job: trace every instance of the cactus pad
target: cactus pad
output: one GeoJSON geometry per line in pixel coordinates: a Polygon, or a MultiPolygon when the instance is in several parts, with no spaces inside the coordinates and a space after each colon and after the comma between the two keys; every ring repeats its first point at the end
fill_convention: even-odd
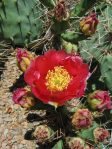
{"type": "Polygon", "coordinates": [[[41,14],[42,16],[42,11],[39,7],[40,4],[38,0],[30,0],[32,1],[24,0],[2,0],[0,3],[0,40],[10,41],[15,45],[22,45],[26,44],[34,39],[38,38],[40,36],[42,29],[42,22],[40,18],[41,14]]]}

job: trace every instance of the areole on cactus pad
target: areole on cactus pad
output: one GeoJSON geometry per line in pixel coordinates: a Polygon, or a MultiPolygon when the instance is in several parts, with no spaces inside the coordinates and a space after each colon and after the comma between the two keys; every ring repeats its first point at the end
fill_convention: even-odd
{"type": "Polygon", "coordinates": [[[63,50],[58,51],[54,50],[48,50],[44,55],[36,57],[31,63],[25,73],[24,78],[27,84],[30,85],[32,91],[35,96],[45,103],[54,104],[55,104],[55,106],[59,105],[63,105],[65,102],[65,101],[69,100],[73,98],[78,98],[84,95],[84,92],[86,88],[86,82],[89,76],[89,69],[88,65],[84,63],[81,57],[76,55],[68,54],[63,50]]]}

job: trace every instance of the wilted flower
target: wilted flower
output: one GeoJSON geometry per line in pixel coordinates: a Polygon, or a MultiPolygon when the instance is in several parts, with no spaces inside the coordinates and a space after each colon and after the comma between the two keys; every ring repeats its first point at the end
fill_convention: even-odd
{"type": "Polygon", "coordinates": [[[69,16],[68,12],[67,11],[64,0],[59,0],[54,10],[54,13],[56,14],[54,14],[57,21],[59,21],[59,22],[63,20],[67,20],[69,16]]]}
{"type": "Polygon", "coordinates": [[[77,129],[81,129],[90,127],[92,124],[93,116],[92,118],[92,113],[87,109],[78,109],[74,114],[72,118],[72,122],[73,126],[77,129]]]}
{"type": "Polygon", "coordinates": [[[35,105],[35,101],[33,95],[32,95],[30,90],[26,88],[20,88],[16,89],[13,93],[13,97],[12,98],[15,104],[18,104],[25,108],[29,108],[35,105]]]}
{"type": "Polygon", "coordinates": [[[91,14],[90,16],[86,17],[81,21],[80,22],[80,28],[81,30],[84,34],[89,36],[95,33],[98,23],[99,22],[97,18],[95,13],[91,14]]]}
{"type": "Polygon", "coordinates": [[[90,106],[93,110],[98,110],[102,111],[106,109],[111,109],[112,107],[112,102],[110,98],[109,93],[106,91],[97,90],[93,92],[94,93],[89,94],[88,98],[88,102],[90,106]]]}
{"type": "Polygon", "coordinates": [[[52,131],[51,128],[50,128],[46,125],[41,125],[37,126],[33,134],[33,135],[36,139],[37,143],[43,143],[50,138],[53,133],[53,129],[52,131]]]}
{"type": "Polygon", "coordinates": [[[87,79],[89,76],[89,69],[87,64],[83,63],[83,60],[79,56],[67,54],[64,50],[57,51],[55,50],[50,50],[45,53],[45,54],[34,59],[29,67],[25,73],[24,78],[27,84],[28,83],[31,87],[32,91],[34,95],[45,103],[51,104],[53,105],[54,104],[55,106],[62,105],[66,102],[65,101],[69,100],[73,98],[78,98],[84,95],[84,92],[86,88],[86,83],[87,79]]]}
{"type": "Polygon", "coordinates": [[[99,142],[103,142],[110,136],[109,131],[103,128],[100,127],[93,130],[95,131],[93,132],[95,141],[96,143],[99,142]]]}
{"type": "Polygon", "coordinates": [[[18,65],[21,71],[22,70],[24,73],[30,64],[31,62],[31,61],[34,57],[31,53],[24,49],[18,48],[17,47],[17,51],[16,58],[17,56],[18,65]]]}
{"type": "Polygon", "coordinates": [[[85,144],[84,140],[80,139],[82,138],[76,137],[71,138],[69,139],[67,145],[68,143],[68,148],[71,149],[84,149],[85,148],[85,144]]]}

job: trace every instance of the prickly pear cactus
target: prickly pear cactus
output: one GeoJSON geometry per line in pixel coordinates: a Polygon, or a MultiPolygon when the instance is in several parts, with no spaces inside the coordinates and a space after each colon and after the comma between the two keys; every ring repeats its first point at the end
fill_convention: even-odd
{"type": "Polygon", "coordinates": [[[112,6],[107,5],[105,9],[100,11],[100,15],[99,13],[98,18],[99,22],[96,33],[92,36],[88,38],[87,39],[80,42],[79,43],[80,54],[82,55],[84,59],[88,61],[89,60],[92,58],[94,58],[98,60],[99,62],[103,56],[104,56],[106,52],[107,53],[112,51],[112,6]]]}
{"type": "Polygon", "coordinates": [[[41,9],[39,0],[30,0],[32,1],[26,0],[1,0],[0,3],[0,39],[1,41],[5,40],[6,41],[10,41],[15,45],[24,45],[35,39],[39,38],[39,37],[42,33],[42,24],[43,24],[40,18],[42,15],[42,9],[41,9]]]}
{"type": "MultiPolygon", "coordinates": [[[[112,54],[112,6],[104,0],[79,0],[75,1],[71,0],[67,1],[63,0],[40,0],[42,7],[46,6],[46,14],[48,26],[47,31],[41,36],[43,40],[39,39],[42,51],[41,53],[29,51],[23,48],[17,48],[15,51],[18,66],[22,74],[12,88],[12,99],[14,104],[18,104],[21,108],[25,108],[25,110],[30,111],[26,118],[29,123],[33,123],[31,130],[27,131],[25,134],[25,139],[34,141],[39,148],[46,149],[96,149],[94,148],[103,149],[104,145],[106,149],[111,143],[111,130],[112,123],[111,119],[112,115],[112,54]],[[38,113],[39,110],[43,112],[43,115],[38,113]],[[47,42],[43,42],[48,36],[47,42]],[[19,83],[19,89],[15,85],[19,83]]],[[[18,18],[16,18],[17,28],[17,32],[15,27],[13,32],[11,29],[5,32],[4,26],[7,30],[8,21],[1,25],[1,30],[3,38],[15,35],[15,31],[18,35],[14,37],[16,43],[20,43],[26,39],[25,25],[27,24],[26,30],[31,24],[32,33],[29,41],[33,39],[36,34],[40,34],[41,28],[41,22],[34,22],[38,25],[38,30],[33,30],[33,20],[29,21],[30,20],[27,14],[28,10],[35,12],[35,8],[30,9],[31,7],[30,3],[34,6],[35,5],[34,1],[29,2],[25,0],[15,1],[15,7],[12,0],[11,2],[11,6],[9,2],[3,1],[1,3],[1,15],[6,22],[8,14],[10,17],[11,15],[18,16],[20,21],[17,23],[18,18]],[[21,8],[25,8],[25,12],[19,7],[21,3],[23,4],[21,8]],[[9,8],[17,12],[12,14],[9,8]],[[21,22],[21,16],[23,18],[23,25],[21,22]],[[8,8],[9,14],[6,13],[8,8]],[[22,16],[22,12],[26,16],[22,16]],[[27,6],[28,3],[30,6],[27,6]],[[27,20],[24,20],[27,17],[27,20]]],[[[37,40],[31,43],[38,45],[37,40]]],[[[40,10],[38,7],[37,14],[39,15],[40,10]]],[[[14,27],[15,20],[12,21],[14,27]]],[[[32,12],[31,17],[32,19],[32,12]]]]}

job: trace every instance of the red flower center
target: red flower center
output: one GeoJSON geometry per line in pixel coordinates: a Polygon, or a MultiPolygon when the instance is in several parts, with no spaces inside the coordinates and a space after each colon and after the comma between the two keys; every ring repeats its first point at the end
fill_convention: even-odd
{"type": "Polygon", "coordinates": [[[66,89],[67,89],[67,88],[69,84],[72,79],[72,78],[66,69],[62,66],[55,66],[53,70],[49,70],[46,76],[46,85],[48,90],[53,91],[62,91],[66,89]]]}

